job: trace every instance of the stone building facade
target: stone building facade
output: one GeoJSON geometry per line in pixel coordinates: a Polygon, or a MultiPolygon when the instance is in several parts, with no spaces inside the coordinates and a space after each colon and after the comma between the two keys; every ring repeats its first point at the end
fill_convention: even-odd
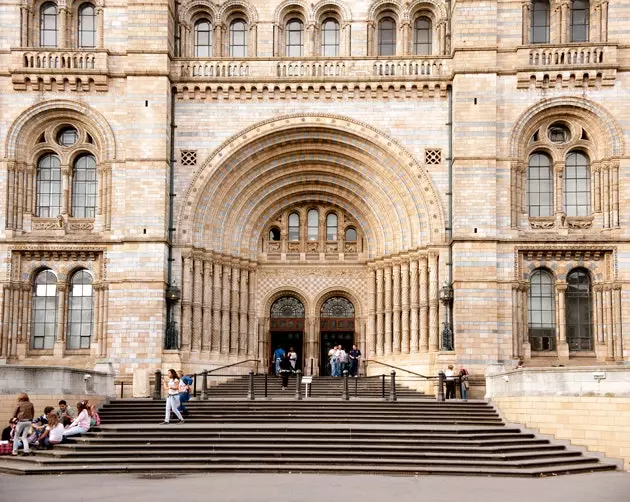
{"type": "Polygon", "coordinates": [[[366,358],[431,374],[451,361],[480,373],[489,365],[523,358],[530,365],[630,363],[630,122],[630,0],[409,0],[342,1],[152,0],[4,0],[0,16],[0,357],[5,363],[90,367],[109,361],[122,378],[140,370],[176,366],[191,372],[250,359],[266,364],[275,345],[295,345],[305,373],[325,372],[325,355],[331,343],[358,344],[366,358]]]}

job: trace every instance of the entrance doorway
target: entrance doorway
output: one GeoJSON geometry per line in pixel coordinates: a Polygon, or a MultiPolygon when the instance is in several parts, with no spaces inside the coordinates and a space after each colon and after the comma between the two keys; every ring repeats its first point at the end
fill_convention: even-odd
{"type": "Polygon", "coordinates": [[[340,344],[346,352],[349,352],[355,342],[355,310],[353,305],[350,301],[343,297],[332,297],[325,301],[320,312],[320,375],[330,375],[330,367],[328,354],[332,347],[340,344]]]}
{"type": "MultiPolygon", "coordinates": [[[[293,296],[286,296],[278,299],[272,304],[270,315],[270,348],[269,361],[273,360],[274,351],[280,346],[287,354],[292,347],[297,354],[296,369],[303,369],[303,360],[304,350],[303,346],[304,338],[304,324],[305,310],[301,301],[293,296]]],[[[274,372],[273,366],[270,372],[274,372]]]]}

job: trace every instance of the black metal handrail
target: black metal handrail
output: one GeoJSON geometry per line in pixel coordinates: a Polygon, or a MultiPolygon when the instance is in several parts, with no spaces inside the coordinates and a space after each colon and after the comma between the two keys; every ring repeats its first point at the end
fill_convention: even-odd
{"type": "MultiPolygon", "coordinates": [[[[255,362],[258,364],[260,361],[257,359],[248,359],[226,365],[216,368],[209,370],[204,370],[198,373],[190,374],[186,375],[192,377],[203,376],[204,371],[208,374],[212,373],[232,367],[251,362],[255,362]]],[[[242,376],[240,375],[228,375],[231,376],[242,376]]],[[[257,367],[256,372],[257,374],[257,367]]]]}
{"type": "Polygon", "coordinates": [[[399,367],[386,363],[372,359],[366,360],[364,364],[367,368],[368,364],[372,363],[381,365],[398,371],[402,371],[423,379],[430,380],[437,380],[438,377],[434,376],[426,376],[409,370],[404,368],[399,367]]]}

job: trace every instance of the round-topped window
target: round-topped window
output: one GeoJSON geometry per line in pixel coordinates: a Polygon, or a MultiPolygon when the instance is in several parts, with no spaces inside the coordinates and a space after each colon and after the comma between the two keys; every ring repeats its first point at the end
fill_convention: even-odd
{"type": "Polygon", "coordinates": [[[77,142],[78,138],[78,133],[76,129],[72,127],[64,127],[59,133],[57,137],[57,142],[62,146],[68,147],[73,145],[77,142]]]}
{"type": "Polygon", "coordinates": [[[548,136],[550,140],[554,143],[559,144],[568,142],[570,138],[570,132],[569,128],[565,125],[561,123],[553,123],[548,129],[548,136]]]}

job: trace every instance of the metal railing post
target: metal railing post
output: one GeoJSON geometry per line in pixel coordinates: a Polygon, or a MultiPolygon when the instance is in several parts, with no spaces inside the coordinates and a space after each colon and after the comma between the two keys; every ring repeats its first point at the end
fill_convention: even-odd
{"type": "Polygon", "coordinates": [[[302,396],[301,385],[302,374],[301,370],[297,370],[296,375],[296,386],[295,399],[298,400],[302,400],[302,396]]]}
{"type": "Polygon", "coordinates": [[[162,382],[162,376],[161,369],[160,371],[159,369],[155,371],[155,381],[153,397],[154,400],[160,400],[161,398],[162,382]]]}
{"type": "Polygon", "coordinates": [[[198,375],[194,373],[193,378],[193,389],[192,393],[193,397],[196,397],[197,395],[197,379],[198,375]]]}
{"type": "Polygon", "coordinates": [[[345,401],[349,400],[349,396],[348,377],[348,371],[344,369],[343,374],[343,387],[342,400],[346,400],[345,401]]]}
{"type": "Polygon", "coordinates": [[[385,374],[382,374],[381,379],[381,398],[382,400],[386,400],[385,391],[385,374]]]}
{"type": "Polygon", "coordinates": [[[358,397],[358,382],[359,378],[358,377],[354,379],[354,397],[358,397]]]}
{"type": "MultiPolygon", "coordinates": [[[[202,373],[202,382],[201,399],[203,400],[207,400],[208,398],[208,370],[203,370],[202,373]]],[[[195,383],[197,378],[198,377],[195,377],[195,383]]]]}
{"type": "Polygon", "coordinates": [[[250,400],[255,400],[254,389],[254,372],[250,370],[249,375],[249,385],[247,399],[250,400]]]}
{"type": "Polygon", "coordinates": [[[437,400],[440,401],[445,401],[444,388],[445,375],[443,371],[438,372],[438,389],[437,400]]]}
{"type": "Polygon", "coordinates": [[[120,384],[121,384],[120,391],[120,397],[121,399],[124,398],[124,381],[121,381],[120,384]]]}
{"type": "Polygon", "coordinates": [[[264,397],[267,398],[268,396],[268,375],[266,372],[264,375],[264,397]]]}
{"type": "Polygon", "coordinates": [[[396,388],[395,378],[396,374],[395,370],[392,370],[390,374],[390,388],[389,401],[397,401],[396,388]]]}

